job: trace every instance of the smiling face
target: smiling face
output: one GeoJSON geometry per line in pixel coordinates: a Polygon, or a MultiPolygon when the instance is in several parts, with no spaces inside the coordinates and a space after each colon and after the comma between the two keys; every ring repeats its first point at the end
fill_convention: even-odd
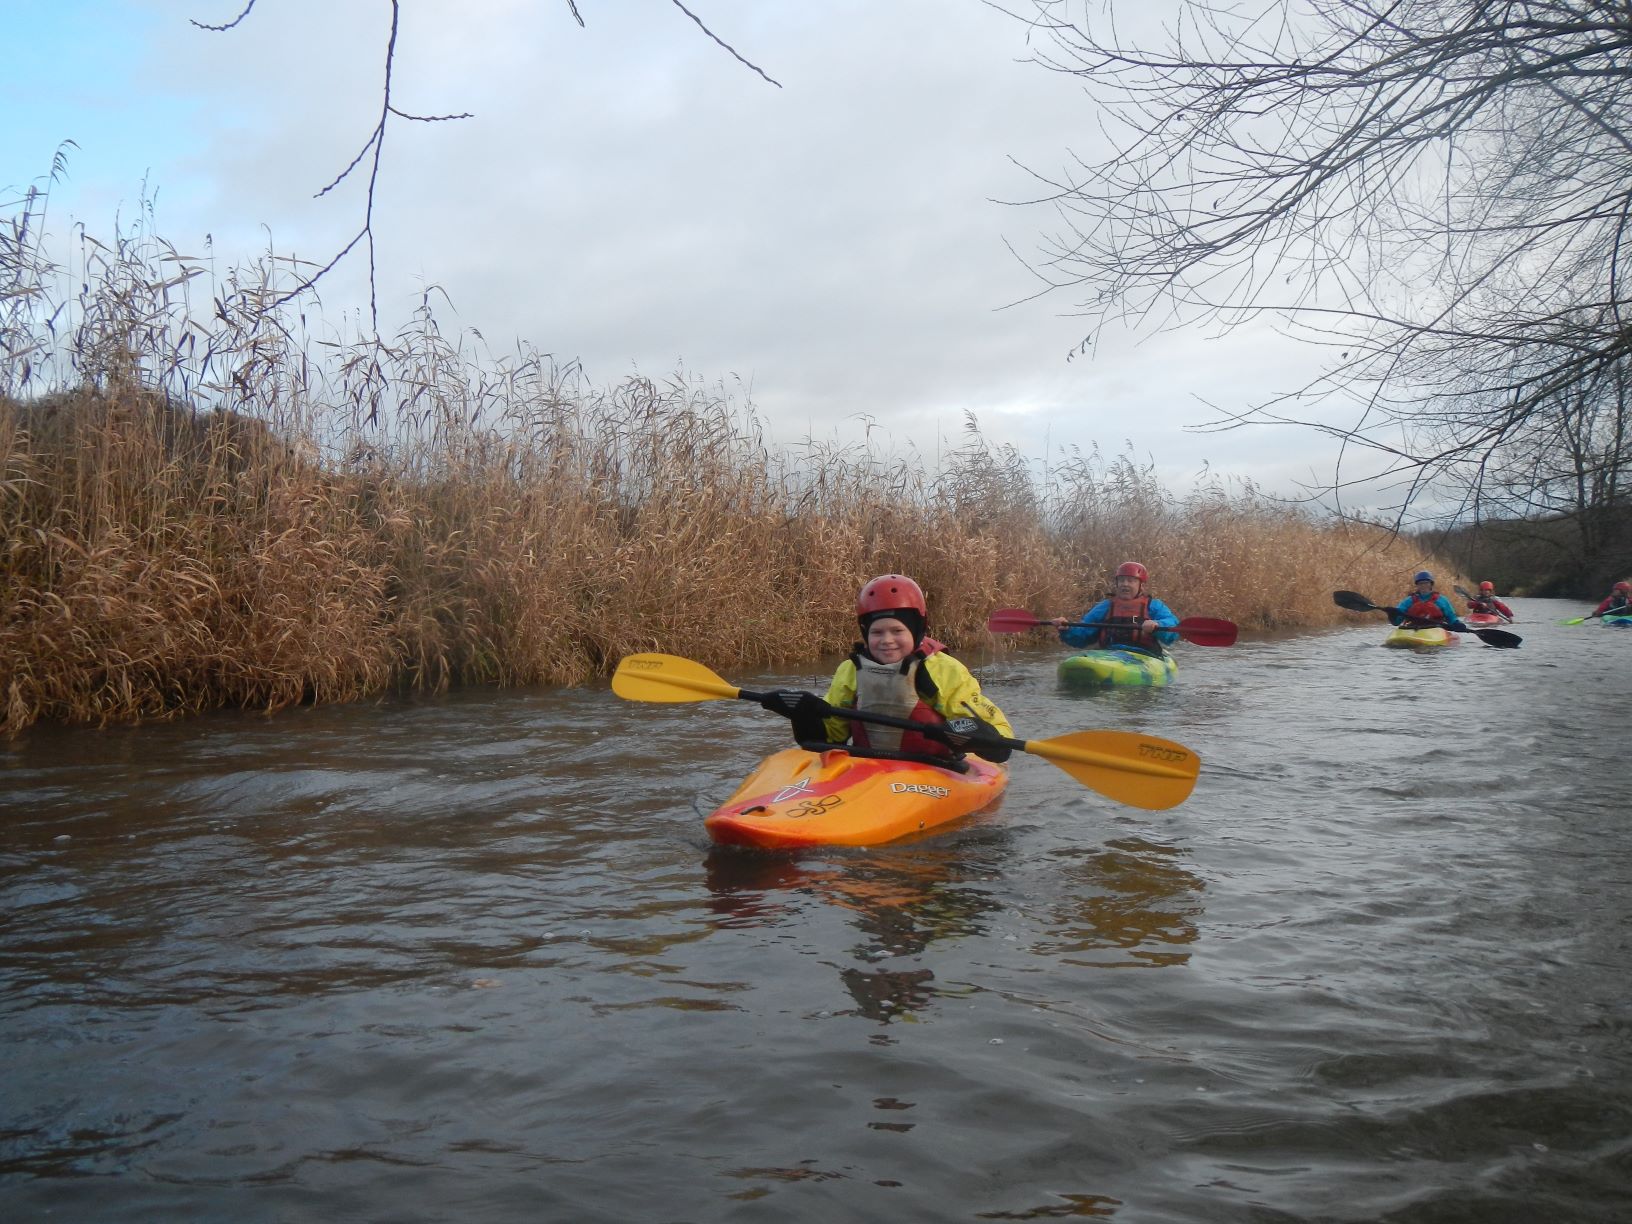
{"type": "Polygon", "coordinates": [[[893,617],[878,617],[870,623],[867,630],[867,650],[879,663],[892,664],[900,661],[910,654],[914,647],[912,632],[904,622],[893,617]]]}
{"type": "Polygon", "coordinates": [[[1140,592],[1141,583],[1137,577],[1130,575],[1118,575],[1113,580],[1114,591],[1117,597],[1123,599],[1131,599],[1137,597],[1140,592]]]}

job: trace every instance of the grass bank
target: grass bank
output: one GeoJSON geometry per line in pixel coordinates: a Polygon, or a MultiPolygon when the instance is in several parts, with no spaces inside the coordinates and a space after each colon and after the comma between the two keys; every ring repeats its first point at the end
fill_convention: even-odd
{"type": "Polygon", "coordinates": [[[167,244],[141,233],[96,249],[65,277],[73,293],[52,295],[64,278],[31,241],[25,212],[0,246],[0,269],[9,283],[0,324],[0,733],[43,721],[98,724],[175,716],[207,709],[358,700],[392,690],[434,692],[455,684],[594,683],[628,653],[658,648],[738,670],[810,659],[852,641],[854,591],[877,572],[908,572],[929,592],[933,631],[956,647],[988,644],[983,622],[994,607],[1018,604],[1046,616],[1082,610],[1102,593],[1108,571],[1131,556],[1151,567],[1155,590],[1183,614],[1227,617],[1250,629],[1338,622],[1329,592],[1340,585],[1392,597],[1423,558],[1379,529],[1319,521],[1241,487],[1222,485],[1177,497],[1130,459],[1069,455],[1041,476],[1022,455],[987,443],[973,423],[939,470],[872,448],[812,442],[785,451],[767,446],[754,410],[716,386],[634,378],[603,388],[527,349],[497,359],[448,340],[427,308],[390,342],[313,340],[301,314],[273,306],[275,271],[237,274],[198,310],[189,295],[201,272],[167,244]]]}

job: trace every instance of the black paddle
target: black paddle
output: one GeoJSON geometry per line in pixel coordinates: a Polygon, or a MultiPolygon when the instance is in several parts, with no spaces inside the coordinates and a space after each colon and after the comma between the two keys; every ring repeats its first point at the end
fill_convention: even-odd
{"type": "MultiPolygon", "coordinates": [[[[1439,622],[1414,622],[1404,627],[1439,627],[1453,632],[1470,633],[1478,637],[1488,645],[1501,648],[1518,648],[1523,640],[1520,636],[1503,630],[1484,629],[1439,622]]],[[[1392,623],[1404,624],[1405,619],[1398,609],[1378,605],[1359,593],[1341,590],[1333,593],[1334,604],[1347,610],[1356,611],[1379,611],[1388,615],[1392,623]]]]}

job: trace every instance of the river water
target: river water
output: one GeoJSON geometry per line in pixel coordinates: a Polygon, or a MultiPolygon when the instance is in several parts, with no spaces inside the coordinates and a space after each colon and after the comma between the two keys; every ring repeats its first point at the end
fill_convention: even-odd
{"type": "MultiPolygon", "coordinates": [[[[1382,650],[1384,623],[1182,654],[1173,687],[1071,695],[1055,687],[1056,648],[965,657],[1026,739],[1094,727],[1144,729],[1191,746],[1205,763],[1190,801],[1155,814],[1113,804],[1038,757],[1017,755],[1001,806],[916,845],[767,856],[710,849],[700,819],[787,730],[750,703],[627,704],[605,689],[504,691],[100,731],[37,729],[0,748],[0,1051],[0,1215],[8,1220],[461,1221],[969,1220],[1559,1222],[1632,1220],[1632,840],[1623,718],[1632,672],[1632,631],[1554,624],[1578,605],[1515,599],[1523,649],[1382,650]]],[[[728,676],[743,687],[825,683],[813,675],[728,676]]]]}

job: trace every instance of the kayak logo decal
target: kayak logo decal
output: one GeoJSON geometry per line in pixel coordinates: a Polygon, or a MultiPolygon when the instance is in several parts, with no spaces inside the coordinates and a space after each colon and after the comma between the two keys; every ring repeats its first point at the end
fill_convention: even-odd
{"type": "Polygon", "coordinates": [[[946,798],[949,794],[949,790],[945,787],[923,784],[901,783],[890,784],[890,791],[894,794],[902,794],[907,793],[923,795],[935,798],[946,798]]]}
{"type": "Polygon", "coordinates": [[[773,804],[787,801],[797,797],[809,795],[810,791],[810,779],[803,778],[798,781],[783,787],[771,800],[773,804]]]}
{"type": "Polygon", "coordinates": [[[1139,747],[1139,756],[1169,762],[1177,762],[1187,760],[1190,754],[1188,752],[1156,745],[1141,743],[1139,747]]]}
{"type": "Polygon", "coordinates": [[[829,795],[819,798],[812,797],[806,800],[796,807],[784,814],[790,818],[806,818],[822,814],[842,804],[843,800],[839,795],[829,795]]]}

